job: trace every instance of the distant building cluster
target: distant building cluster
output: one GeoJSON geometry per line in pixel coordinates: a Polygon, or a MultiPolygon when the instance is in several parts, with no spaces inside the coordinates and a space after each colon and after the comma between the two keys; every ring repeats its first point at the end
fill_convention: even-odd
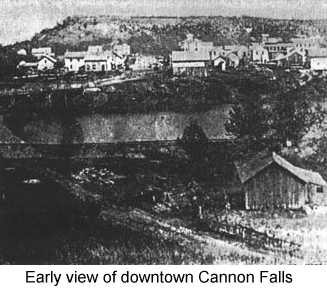
{"type": "Polygon", "coordinates": [[[205,76],[209,69],[215,69],[223,71],[236,68],[242,64],[250,64],[274,67],[279,67],[287,69],[309,69],[315,71],[323,71],[327,70],[327,49],[320,47],[319,39],[313,37],[293,38],[289,41],[284,41],[279,37],[269,37],[269,34],[262,34],[261,39],[254,41],[249,46],[241,45],[235,45],[215,46],[213,42],[206,42],[195,38],[192,34],[188,34],[186,39],[180,43],[180,51],[173,51],[171,57],[171,66],[175,75],[200,75],[205,76]]]}
{"type": "Polygon", "coordinates": [[[32,61],[22,61],[19,63],[17,68],[26,72],[49,71],[58,67],[57,63],[62,62],[61,68],[64,72],[90,72],[113,71],[122,69],[137,70],[152,70],[163,66],[163,57],[159,57],[136,54],[132,55],[130,45],[125,43],[121,44],[118,44],[109,49],[102,45],[88,46],[87,51],[66,51],[63,56],[56,57],[51,47],[32,48],[31,55],[29,55],[25,49],[21,49],[16,53],[22,56],[31,56],[32,61]]]}
{"type": "MultiPolygon", "coordinates": [[[[170,64],[174,75],[191,75],[206,76],[209,71],[215,70],[222,71],[234,69],[248,65],[256,65],[265,66],[270,68],[277,67],[284,69],[307,69],[313,71],[327,71],[327,48],[321,48],[318,37],[301,37],[293,38],[288,41],[284,41],[281,37],[270,37],[269,34],[263,34],[258,39],[254,39],[250,45],[226,45],[216,46],[210,41],[206,42],[195,38],[193,34],[188,34],[185,39],[179,43],[180,49],[171,53],[170,58],[170,64]]],[[[100,72],[122,70],[132,70],[136,71],[149,70],[154,70],[162,68],[166,62],[163,56],[131,54],[131,46],[126,43],[122,43],[107,48],[103,45],[89,46],[86,51],[67,51],[62,55],[57,57],[53,52],[51,47],[45,47],[33,48],[30,54],[24,49],[17,50],[17,54],[25,57],[25,59],[32,59],[32,61],[22,61],[18,64],[18,68],[26,72],[49,71],[59,67],[65,72],[100,72]]]]}

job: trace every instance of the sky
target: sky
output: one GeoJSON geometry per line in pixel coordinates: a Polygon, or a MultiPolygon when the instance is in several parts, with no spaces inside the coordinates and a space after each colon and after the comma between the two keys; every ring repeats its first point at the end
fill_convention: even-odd
{"type": "Polygon", "coordinates": [[[17,41],[28,40],[36,33],[45,28],[51,28],[68,16],[75,15],[115,15],[138,16],[188,16],[192,15],[197,16],[239,16],[243,15],[276,18],[290,19],[294,18],[305,19],[327,19],[327,0],[85,0],[0,0],[0,44],[10,44],[17,41]]]}

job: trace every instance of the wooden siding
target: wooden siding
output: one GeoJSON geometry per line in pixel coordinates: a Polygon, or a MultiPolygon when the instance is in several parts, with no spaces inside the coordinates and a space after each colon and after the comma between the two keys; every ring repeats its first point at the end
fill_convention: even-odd
{"type": "Polygon", "coordinates": [[[277,208],[290,208],[295,209],[304,206],[308,197],[307,192],[307,187],[306,183],[295,176],[288,171],[274,163],[273,163],[261,171],[256,175],[244,183],[244,188],[246,204],[246,209],[277,208]]]}
{"type": "Polygon", "coordinates": [[[327,203],[327,194],[326,187],[322,187],[317,185],[311,184],[309,185],[308,186],[308,203],[315,205],[325,206],[327,203]],[[317,191],[318,188],[322,189],[321,192],[317,191]]]}

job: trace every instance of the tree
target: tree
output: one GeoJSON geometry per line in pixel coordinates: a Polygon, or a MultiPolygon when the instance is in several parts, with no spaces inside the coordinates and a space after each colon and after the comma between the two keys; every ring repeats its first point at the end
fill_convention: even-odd
{"type": "Polygon", "coordinates": [[[266,95],[262,93],[262,90],[255,86],[255,83],[251,82],[248,84],[244,83],[239,91],[235,96],[235,101],[229,114],[229,120],[225,125],[226,131],[236,138],[238,140],[240,140],[239,145],[240,151],[238,152],[246,153],[252,150],[261,150],[265,145],[266,139],[269,129],[269,119],[271,119],[271,108],[267,100],[268,100],[266,95]]]}
{"type": "Polygon", "coordinates": [[[267,81],[264,85],[268,86],[264,89],[253,87],[249,89],[241,89],[235,98],[235,102],[230,112],[230,118],[225,126],[227,131],[238,140],[236,155],[241,156],[250,152],[257,152],[265,148],[279,151],[289,141],[296,146],[302,138],[308,131],[314,122],[317,121],[317,113],[313,113],[308,87],[301,87],[292,75],[288,76],[283,74],[283,78],[277,79],[276,84],[270,85],[267,81]]]}
{"type": "Polygon", "coordinates": [[[183,133],[181,140],[181,144],[183,148],[189,155],[192,160],[194,160],[201,156],[202,153],[208,141],[208,138],[204,131],[202,127],[200,126],[199,125],[197,120],[192,120],[189,126],[186,127],[183,133]]]}
{"type": "Polygon", "coordinates": [[[184,131],[181,140],[178,142],[181,146],[187,153],[189,157],[189,168],[191,169],[190,174],[190,179],[196,178],[204,172],[201,168],[202,165],[205,161],[205,151],[208,142],[208,138],[203,129],[198,123],[197,120],[192,120],[189,126],[186,127],[184,131]]]}

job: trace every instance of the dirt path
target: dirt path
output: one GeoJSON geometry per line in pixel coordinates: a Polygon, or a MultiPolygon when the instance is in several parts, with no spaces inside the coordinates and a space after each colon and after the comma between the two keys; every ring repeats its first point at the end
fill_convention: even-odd
{"type": "Polygon", "coordinates": [[[220,261],[216,264],[231,263],[231,258],[235,259],[239,259],[239,263],[260,262],[260,264],[267,263],[274,263],[277,255],[270,253],[262,253],[251,250],[243,244],[238,242],[230,242],[214,238],[209,235],[199,233],[193,230],[183,227],[170,224],[164,219],[146,212],[142,210],[133,208],[126,208],[122,209],[118,208],[109,207],[101,212],[100,217],[105,221],[116,226],[121,226],[131,230],[140,232],[145,235],[159,239],[172,240],[176,241],[181,245],[196,244],[203,249],[205,254],[210,254],[220,261]]]}

